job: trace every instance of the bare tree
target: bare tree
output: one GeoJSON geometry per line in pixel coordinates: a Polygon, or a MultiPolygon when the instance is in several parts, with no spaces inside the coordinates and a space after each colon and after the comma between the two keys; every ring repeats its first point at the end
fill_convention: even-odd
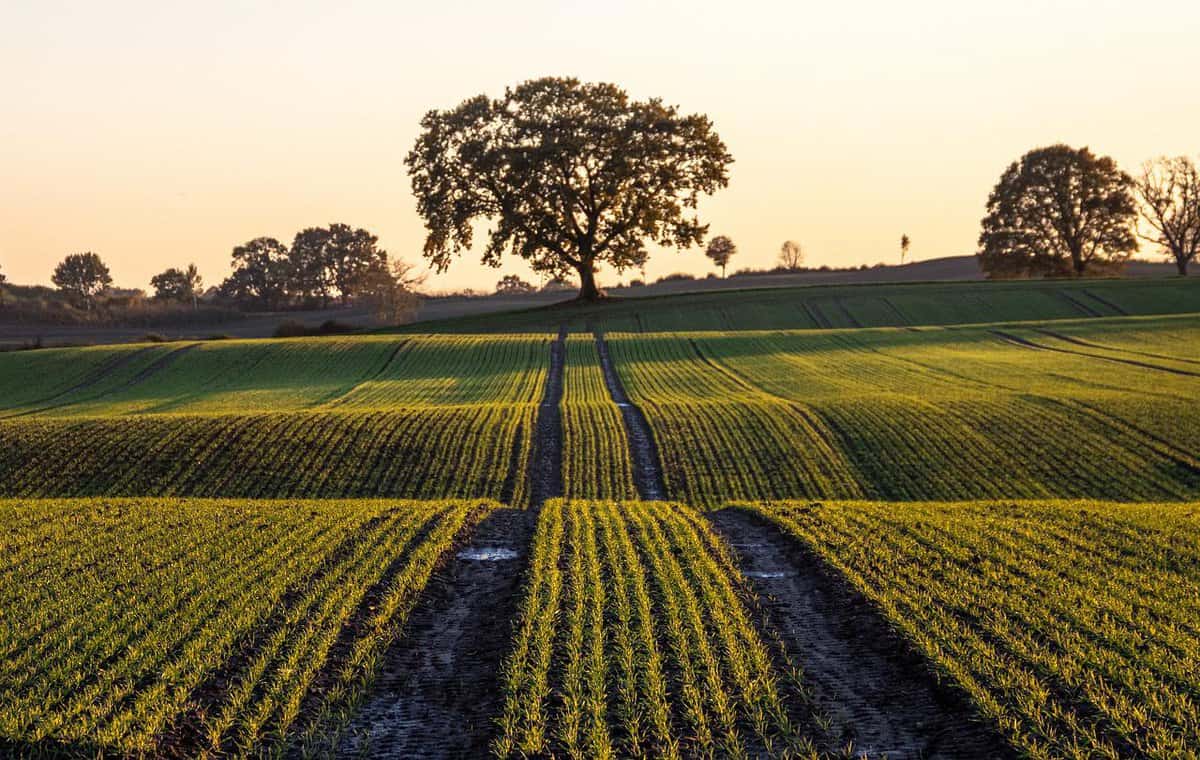
{"type": "Polygon", "coordinates": [[[1144,239],[1158,245],[1174,260],[1180,275],[1186,275],[1188,266],[1200,253],[1200,173],[1193,162],[1186,156],[1172,158],[1162,157],[1144,163],[1141,174],[1134,183],[1142,202],[1140,209],[1142,218],[1152,231],[1152,235],[1138,235],[1144,239]]]}
{"type": "Polygon", "coordinates": [[[737,252],[736,246],[729,237],[722,235],[713,238],[709,243],[704,254],[716,265],[721,267],[722,273],[722,278],[725,278],[726,268],[729,261],[737,252]]]}
{"type": "Polygon", "coordinates": [[[801,246],[798,242],[791,240],[787,240],[781,246],[779,257],[780,265],[785,269],[791,271],[796,271],[802,268],[804,258],[804,254],[801,246]]]}
{"type": "Polygon", "coordinates": [[[907,234],[903,234],[900,241],[901,259],[901,265],[903,265],[910,249],[911,241],[907,234]]]}

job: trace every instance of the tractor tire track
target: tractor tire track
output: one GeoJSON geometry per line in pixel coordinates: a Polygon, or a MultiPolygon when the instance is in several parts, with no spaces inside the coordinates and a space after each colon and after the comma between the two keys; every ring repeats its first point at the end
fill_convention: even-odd
{"type": "Polygon", "coordinates": [[[1064,290],[1055,291],[1058,296],[1069,303],[1085,316],[1094,318],[1104,316],[1103,314],[1073,296],[1064,290]]]}
{"type": "Polygon", "coordinates": [[[1185,376],[1200,377],[1200,372],[1195,372],[1129,359],[1103,356],[1082,351],[1077,351],[1036,343],[1027,339],[1005,332],[993,330],[992,334],[1009,343],[1031,349],[1049,351],[1127,365],[1185,376]]]}
{"type": "MultiPolygon", "coordinates": [[[[30,404],[48,404],[62,398],[87,389],[99,383],[107,377],[146,353],[155,350],[151,345],[143,348],[114,357],[98,367],[75,385],[46,397],[30,402],[30,404]]],[[[62,405],[53,405],[2,416],[4,418],[17,417],[36,413],[44,409],[56,408],[62,405]]]]}
{"type": "Polygon", "coordinates": [[[1129,313],[1121,307],[1105,298],[1101,297],[1090,290],[1084,289],[1082,293],[1097,302],[1112,310],[1119,316],[1129,316],[1129,313]]]}
{"type": "Polygon", "coordinates": [[[1200,365],[1200,360],[1191,359],[1162,354],[1132,350],[1095,343],[1046,329],[1036,329],[1037,332],[1052,338],[1087,348],[1101,350],[1175,362],[1200,365]]]}
{"type": "Polygon", "coordinates": [[[508,652],[513,622],[517,617],[517,594],[534,528],[535,514],[524,510],[498,509],[481,521],[472,533],[467,552],[456,547],[446,567],[435,573],[406,622],[406,631],[386,654],[370,695],[342,736],[335,754],[340,757],[405,758],[487,757],[496,727],[493,719],[502,712],[501,665],[508,652]],[[484,552],[503,548],[513,553],[504,559],[486,558],[484,552]]]}
{"type": "Polygon", "coordinates": [[[611,360],[606,342],[601,331],[595,330],[593,335],[605,382],[611,398],[618,407],[622,415],[634,471],[633,475],[640,501],[660,501],[666,499],[666,488],[661,466],[661,460],[652,431],[641,409],[629,401],[611,360]]]}
{"type": "Polygon", "coordinates": [[[769,626],[780,636],[791,663],[801,669],[801,682],[809,691],[814,709],[829,722],[823,750],[833,756],[908,758],[1009,758],[1015,755],[962,697],[937,679],[924,658],[890,628],[870,603],[802,546],[762,519],[736,509],[726,509],[707,515],[716,530],[734,549],[735,561],[757,595],[769,626]]]}
{"type": "MultiPolygon", "coordinates": [[[[95,395],[79,399],[68,400],[9,415],[6,419],[41,413],[70,406],[79,403],[94,401],[129,389],[136,386],[174,362],[181,356],[198,347],[199,343],[193,343],[168,352],[156,359],[123,384],[95,395]]],[[[150,349],[148,348],[131,353],[95,379],[58,394],[53,398],[60,398],[95,385],[116,370],[132,361],[134,357],[150,349]]]]}
{"type": "Polygon", "coordinates": [[[557,337],[550,345],[550,365],[544,388],[544,395],[538,409],[529,469],[529,485],[528,492],[531,506],[538,508],[548,499],[561,497],[564,493],[562,474],[562,459],[563,437],[561,402],[563,395],[563,375],[566,352],[567,327],[565,323],[560,326],[557,337]]]}

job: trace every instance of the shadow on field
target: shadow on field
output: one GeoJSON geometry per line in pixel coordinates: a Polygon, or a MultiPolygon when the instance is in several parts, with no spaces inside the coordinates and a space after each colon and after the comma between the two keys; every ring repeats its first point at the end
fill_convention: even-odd
{"type": "Polygon", "coordinates": [[[959,694],[935,677],[924,658],[888,626],[871,604],[819,559],[773,525],[745,511],[728,508],[707,515],[715,529],[732,546],[738,566],[756,592],[769,623],[781,637],[792,664],[802,669],[801,682],[810,692],[817,711],[829,720],[826,751],[836,753],[850,745],[855,756],[906,758],[1010,758],[1016,755],[959,694]]]}

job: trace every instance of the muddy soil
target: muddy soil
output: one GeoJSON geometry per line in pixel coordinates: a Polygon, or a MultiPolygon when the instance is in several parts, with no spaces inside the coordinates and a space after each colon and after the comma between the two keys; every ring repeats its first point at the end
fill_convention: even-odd
{"type": "Polygon", "coordinates": [[[493,720],[502,710],[499,672],[511,640],[511,621],[515,620],[518,594],[536,516],[530,511],[504,509],[495,511],[477,526],[469,543],[457,550],[449,566],[431,580],[420,603],[410,616],[406,634],[391,648],[368,698],[343,735],[336,754],[341,757],[404,758],[486,757],[495,731],[493,720]],[[513,550],[515,557],[501,549],[513,550]]]}
{"type": "Polygon", "coordinates": [[[560,406],[563,393],[563,370],[565,362],[567,328],[563,325],[550,348],[550,365],[543,398],[538,410],[529,469],[529,485],[530,503],[535,507],[540,507],[546,499],[561,497],[564,493],[562,474],[562,452],[563,440],[561,410],[560,406]]]}
{"type": "Polygon", "coordinates": [[[658,450],[650,427],[642,411],[628,399],[609,354],[607,344],[599,331],[594,333],[595,343],[607,389],[622,415],[632,460],[634,481],[640,500],[653,501],[666,499],[666,490],[658,450]]]}
{"type": "Polygon", "coordinates": [[[852,746],[853,756],[897,760],[924,758],[1013,758],[1013,754],[959,696],[937,681],[920,657],[884,623],[868,602],[829,571],[820,561],[770,524],[739,510],[728,509],[709,514],[713,526],[735,550],[740,568],[757,593],[770,625],[780,634],[792,662],[801,668],[817,712],[830,720],[827,751],[839,753],[852,746]]]}

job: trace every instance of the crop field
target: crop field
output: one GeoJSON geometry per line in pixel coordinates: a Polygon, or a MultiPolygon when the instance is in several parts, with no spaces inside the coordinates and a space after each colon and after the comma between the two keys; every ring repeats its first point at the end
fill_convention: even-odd
{"type": "Polygon", "coordinates": [[[120,349],[59,349],[0,356],[14,371],[1,375],[15,393],[0,412],[0,494],[14,496],[178,495],[216,497],[487,497],[522,503],[534,415],[546,369],[549,337],[479,338],[453,336],[403,340],[358,336],[342,340],[234,341],[120,349]],[[49,373],[73,354],[86,358],[86,368],[61,379],[49,373]],[[31,399],[23,379],[41,373],[58,380],[31,399]]]}
{"type": "Polygon", "coordinates": [[[1081,497],[1139,500],[1190,498],[1200,494],[1200,404],[1200,368],[1195,359],[1200,323],[1193,316],[1123,320],[1055,322],[1053,335],[1025,325],[944,329],[704,333],[685,335],[609,335],[609,342],[631,399],[645,411],[661,448],[671,497],[713,507],[729,499],[864,498],[892,500],[1081,497]],[[1163,335],[1152,358],[1117,347],[1137,342],[1142,332],[1163,335]],[[1106,348],[1083,347],[1080,339],[1106,348]]]}
{"type": "Polygon", "coordinates": [[[193,756],[248,752],[299,742],[339,717],[364,692],[380,656],[397,636],[412,605],[456,535],[492,508],[487,504],[452,502],[109,500],[0,501],[0,617],[0,748],[17,754],[62,752],[78,757],[107,753],[193,756]]]}
{"type": "Polygon", "coordinates": [[[506,701],[495,750],[498,756],[657,757],[739,756],[754,751],[780,752],[805,748],[789,717],[784,694],[791,687],[777,676],[769,644],[761,638],[739,596],[741,585],[726,552],[697,514],[687,508],[657,503],[550,502],[542,510],[531,553],[529,580],[504,678],[506,701]]]}
{"type": "Polygon", "coordinates": [[[1200,596],[1200,528],[1198,504],[1147,504],[974,502],[954,504],[869,504],[778,503],[745,507],[774,522],[824,560],[867,598],[955,684],[1027,757],[1195,757],[1200,743],[1200,709],[1196,697],[1200,664],[1200,596]]]}
{"type": "Polygon", "coordinates": [[[0,755],[24,757],[496,756],[505,757],[743,757],[1200,758],[1200,290],[1192,280],[1083,281],[724,290],[425,323],[402,331],[293,339],[188,341],[0,352],[0,755]]]}
{"type": "MultiPolygon", "coordinates": [[[[915,283],[887,285],[835,285],[698,292],[661,296],[628,298],[597,306],[577,306],[569,310],[539,309],[456,318],[436,323],[438,330],[467,333],[522,332],[552,332],[565,322],[570,332],[589,333],[594,325],[608,332],[643,333],[921,326],[1196,313],[1200,290],[1196,278],[1168,280],[1120,280],[915,283]]],[[[402,332],[423,333],[434,323],[420,323],[403,328],[402,332]]]]}

